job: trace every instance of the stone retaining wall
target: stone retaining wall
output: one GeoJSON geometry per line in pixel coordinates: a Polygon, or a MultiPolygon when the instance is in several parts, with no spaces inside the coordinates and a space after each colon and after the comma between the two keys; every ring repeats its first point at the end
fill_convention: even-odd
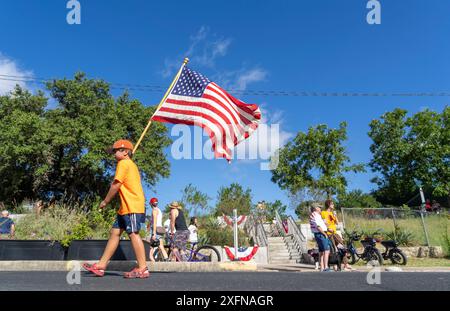
{"type": "Polygon", "coordinates": [[[436,258],[440,258],[444,257],[444,253],[442,247],[440,246],[429,246],[431,247],[423,246],[419,246],[417,247],[400,247],[401,250],[409,257],[426,258],[424,257],[436,258]]]}

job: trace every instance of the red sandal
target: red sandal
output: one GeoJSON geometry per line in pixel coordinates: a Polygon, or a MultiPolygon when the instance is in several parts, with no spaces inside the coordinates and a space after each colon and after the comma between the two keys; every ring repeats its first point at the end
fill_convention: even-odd
{"type": "Polygon", "coordinates": [[[150,274],[147,267],[139,271],[139,268],[135,268],[129,272],[125,272],[124,274],[124,278],[130,278],[128,279],[137,278],[147,278],[151,275],[150,274]]]}
{"type": "Polygon", "coordinates": [[[95,264],[83,263],[82,266],[84,269],[94,274],[99,277],[103,277],[105,273],[105,270],[103,269],[99,269],[97,265],[98,264],[95,264]]]}

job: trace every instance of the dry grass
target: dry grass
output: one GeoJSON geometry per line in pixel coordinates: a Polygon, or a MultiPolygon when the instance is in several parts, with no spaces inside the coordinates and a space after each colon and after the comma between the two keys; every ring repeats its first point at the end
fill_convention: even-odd
{"type": "MultiPolygon", "coordinates": [[[[448,255],[449,253],[449,244],[450,230],[449,221],[447,217],[440,215],[428,215],[424,220],[428,235],[428,238],[431,246],[442,246],[444,251],[448,255]]],[[[345,215],[345,225],[347,231],[354,231],[373,232],[382,228],[382,235],[385,233],[394,231],[394,223],[392,219],[369,219],[361,217],[345,215]]],[[[419,217],[413,217],[405,219],[396,219],[396,224],[402,231],[410,233],[412,236],[412,246],[419,246],[426,245],[426,240],[421,218],[419,217]]]]}

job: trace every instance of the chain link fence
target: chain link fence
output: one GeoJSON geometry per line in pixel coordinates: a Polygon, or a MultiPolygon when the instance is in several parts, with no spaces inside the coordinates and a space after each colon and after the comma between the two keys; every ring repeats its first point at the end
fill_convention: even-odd
{"type": "Polygon", "coordinates": [[[446,253],[449,254],[449,240],[450,234],[448,225],[449,221],[448,214],[445,212],[439,214],[424,212],[416,210],[389,208],[341,208],[341,220],[346,232],[356,231],[370,235],[378,231],[379,235],[382,239],[396,239],[401,245],[408,246],[441,246],[446,253]]]}

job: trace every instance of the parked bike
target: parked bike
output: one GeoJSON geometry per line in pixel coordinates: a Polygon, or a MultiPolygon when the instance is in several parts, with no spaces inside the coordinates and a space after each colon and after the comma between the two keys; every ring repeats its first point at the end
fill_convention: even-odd
{"type": "MultiPolygon", "coordinates": [[[[215,247],[208,245],[203,245],[199,246],[198,243],[192,243],[191,247],[186,249],[188,253],[186,260],[183,259],[178,251],[174,253],[176,261],[201,262],[221,262],[221,257],[219,251],[215,247]]],[[[156,261],[163,261],[163,256],[160,252],[159,248],[155,248],[154,257],[156,261]]],[[[169,245],[165,245],[166,250],[169,257],[170,258],[173,251],[173,241],[170,241],[169,245]]]]}
{"type": "Polygon", "coordinates": [[[361,241],[361,236],[354,231],[348,235],[347,252],[347,257],[350,264],[354,264],[361,259],[367,262],[374,261],[378,261],[379,265],[383,265],[383,257],[380,252],[376,247],[377,239],[371,237],[367,237],[361,241]],[[353,243],[360,240],[360,241],[364,248],[363,252],[359,254],[353,243]]]}
{"type": "Polygon", "coordinates": [[[389,240],[385,241],[381,241],[381,244],[385,247],[385,251],[382,255],[384,260],[390,259],[393,264],[406,265],[407,263],[407,256],[398,248],[398,244],[396,241],[392,240],[389,240]]]}

